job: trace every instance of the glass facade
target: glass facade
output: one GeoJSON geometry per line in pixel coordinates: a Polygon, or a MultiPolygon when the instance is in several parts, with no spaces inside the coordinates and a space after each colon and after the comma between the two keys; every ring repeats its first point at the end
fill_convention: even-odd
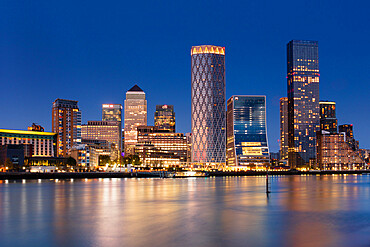
{"type": "Polygon", "coordinates": [[[175,131],[175,117],[174,106],[172,105],[156,105],[156,110],[154,119],[155,125],[158,129],[163,130],[169,130],[169,131],[174,133],[175,131]]]}
{"type": "Polygon", "coordinates": [[[337,127],[336,108],[336,103],[334,102],[324,101],[320,101],[320,129],[332,133],[337,133],[337,127]]]}
{"type": "Polygon", "coordinates": [[[191,52],[191,78],[192,82],[191,86],[192,94],[191,102],[192,120],[192,162],[217,163],[224,163],[226,154],[226,119],[225,104],[226,100],[225,91],[225,48],[211,45],[204,45],[202,46],[193,46],[191,52]]]}
{"type": "Polygon", "coordinates": [[[232,96],[227,103],[227,166],[237,166],[246,167],[252,169],[264,169],[269,162],[269,152],[266,125],[266,100],[265,96],[232,96]]]}
{"type": "Polygon", "coordinates": [[[316,132],[320,130],[319,84],[319,66],[318,45],[318,41],[312,41],[292,40],[287,45],[287,67],[288,101],[288,161],[290,166],[294,168],[314,162],[316,158],[316,132]]]}
{"type": "MultiPolygon", "coordinates": [[[[122,130],[122,105],[120,104],[103,104],[102,107],[102,121],[116,121],[119,125],[120,130],[122,130]]],[[[119,131],[119,135],[118,138],[120,139],[119,146],[119,152],[121,152],[122,148],[122,131],[119,131]]]]}
{"type": "Polygon", "coordinates": [[[289,159],[288,158],[288,98],[284,97],[280,99],[280,159],[285,160],[289,159]]]}

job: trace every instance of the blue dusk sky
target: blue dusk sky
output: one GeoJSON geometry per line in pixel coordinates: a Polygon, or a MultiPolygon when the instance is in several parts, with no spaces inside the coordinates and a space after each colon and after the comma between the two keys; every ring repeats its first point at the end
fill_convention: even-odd
{"type": "Polygon", "coordinates": [[[153,124],[155,104],[171,104],[175,106],[177,132],[191,132],[191,98],[190,49],[192,45],[212,44],[226,47],[226,95],[267,95],[267,116],[270,151],[279,151],[279,98],[286,96],[286,44],[293,39],[319,40],[320,74],[320,99],[336,101],[338,124],[350,123],[354,125],[354,134],[362,148],[370,148],[369,115],[370,67],[370,1],[320,1],[316,0],[302,1],[195,1],[191,0],[165,1],[97,1],[93,0],[77,1],[66,0],[62,1],[2,0],[0,4],[0,80],[1,86],[0,109],[0,128],[25,129],[34,122],[41,124],[47,132],[51,130],[51,103],[57,98],[78,100],[82,115],[82,122],[101,119],[101,104],[106,103],[123,103],[126,91],[136,83],[146,92],[148,103],[148,125],[153,124]]]}

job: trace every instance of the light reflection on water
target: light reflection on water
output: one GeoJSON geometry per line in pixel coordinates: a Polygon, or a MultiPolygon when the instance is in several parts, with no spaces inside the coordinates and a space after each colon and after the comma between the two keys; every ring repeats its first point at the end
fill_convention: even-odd
{"type": "Polygon", "coordinates": [[[271,177],[272,193],[267,197],[265,193],[265,177],[236,177],[181,179],[128,179],[54,180],[0,181],[0,246],[197,246],[370,246],[370,176],[366,175],[351,176],[279,176],[271,177]]]}

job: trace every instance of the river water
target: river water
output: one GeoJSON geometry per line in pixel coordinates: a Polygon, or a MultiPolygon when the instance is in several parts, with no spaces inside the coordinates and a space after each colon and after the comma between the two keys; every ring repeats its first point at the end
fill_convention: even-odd
{"type": "Polygon", "coordinates": [[[300,176],[276,176],[270,177],[272,193],[267,196],[265,192],[265,177],[227,177],[209,178],[163,179],[144,178],[71,180],[44,180],[0,181],[0,246],[316,246],[370,246],[370,175],[350,175],[300,176]]]}

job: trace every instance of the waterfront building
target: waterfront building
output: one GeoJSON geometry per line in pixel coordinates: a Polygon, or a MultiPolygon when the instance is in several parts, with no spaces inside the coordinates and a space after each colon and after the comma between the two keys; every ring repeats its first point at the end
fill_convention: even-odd
{"type": "Polygon", "coordinates": [[[135,154],[139,156],[141,161],[144,166],[162,166],[179,165],[182,163],[187,162],[187,154],[188,148],[186,135],[185,137],[183,133],[174,133],[169,130],[164,130],[159,128],[155,126],[137,126],[138,136],[137,144],[135,146],[135,154]]]}
{"type": "Polygon", "coordinates": [[[359,148],[359,141],[356,141],[354,137],[353,130],[353,125],[351,124],[343,124],[338,126],[339,133],[345,133],[345,139],[349,146],[354,150],[358,150],[359,148]]]}
{"type": "Polygon", "coordinates": [[[120,150],[121,138],[121,128],[119,122],[115,121],[88,121],[87,124],[82,125],[82,138],[85,140],[104,140],[110,143],[112,151],[111,154],[111,159],[114,160],[120,157],[121,149],[120,150]]]}
{"type": "Polygon", "coordinates": [[[40,157],[54,157],[57,153],[56,146],[57,148],[57,134],[49,132],[29,131],[20,130],[0,129],[0,145],[24,145],[24,152],[26,157],[31,157],[35,156],[40,157]]]}
{"type": "Polygon", "coordinates": [[[287,45],[287,65],[288,111],[288,161],[291,168],[295,168],[300,166],[314,163],[316,158],[316,132],[320,130],[319,84],[319,66],[318,45],[318,41],[292,40],[287,45]]]}
{"type": "Polygon", "coordinates": [[[44,127],[43,127],[40,125],[33,123],[31,127],[30,125],[28,128],[28,131],[35,131],[44,132],[44,127]]]}
{"type": "Polygon", "coordinates": [[[283,161],[288,159],[288,98],[286,97],[282,97],[284,98],[280,98],[280,157],[283,161]]]}
{"type": "Polygon", "coordinates": [[[174,133],[175,131],[175,114],[173,105],[156,105],[156,110],[154,120],[154,124],[158,129],[167,130],[174,133]]]}
{"type": "Polygon", "coordinates": [[[266,125],[266,96],[245,96],[239,95],[237,96],[232,96],[227,102],[227,166],[231,166],[236,168],[257,169],[265,169],[269,162],[269,152],[266,125]]]}
{"type": "Polygon", "coordinates": [[[124,102],[124,111],[125,109],[124,118],[124,143],[125,155],[133,155],[135,146],[137,143],[137,126],[147,126],[147,102],[145,94],[143,90],[136,85],[126,92],[126,98],[124,102]]]}
{"type": "Polygon", "coordinates": [[[327,132],[333,133],[337,133],[337,127],[336,108],[336,104],[335,102],[325,101],[321,101],[319,102],[320,108],[320,130],[329,131],[327,132]]]}
{"type": "Polygon", "coordinates": [[[80,144],[81,140],[81,113],[78,107],[78,101],[61,99],[57,99],[53,102],[52,113],[52,132],[56,133],[58,134],[57,149],[57,156],[64,157],[68,156],[71,149],[73,145],[80,144]]]}
{"type": "Polygon", "coordinates": [[[365,161],[361,158],[361,153],[352,149],[345,140],[345,133],[332,133],[325,131],[318,131],[317,136],[317,163],[322,170],[334,170],[357,169],[364,169],[366,165],[365,161]]]}
{"type": "Polygon", "coordinates": [[[226,90],[225,79],[225,47],[209,45],[202,45],[200,46],[193,46],[191,50],[191,101],[192,135],[192,162],[209,163],[225,163],[226,149],[226,117],[225,108],[226,98],[225,94],[226,90]]]}
{"type": "Polygon", "coordinates": [[[25,153],[25,145],[17,145],[8,144],[4,145],[0,145],[0,171],[5,171],[14,169],[18,169],[24,165],[25,153]],[[13,166],[9,168],[9,165],[13,166]],[[8,162],[6,161],[10,161],[10,164],[8,162]]]}
{"type": "Polygon", "coordinates": [[[192,160],[191,156],[192,152],[192,147],[191,149],[192,141],[192,133],[187,133],[185,134],[187,141],[187,162],[191,162],[192,160]]]}

